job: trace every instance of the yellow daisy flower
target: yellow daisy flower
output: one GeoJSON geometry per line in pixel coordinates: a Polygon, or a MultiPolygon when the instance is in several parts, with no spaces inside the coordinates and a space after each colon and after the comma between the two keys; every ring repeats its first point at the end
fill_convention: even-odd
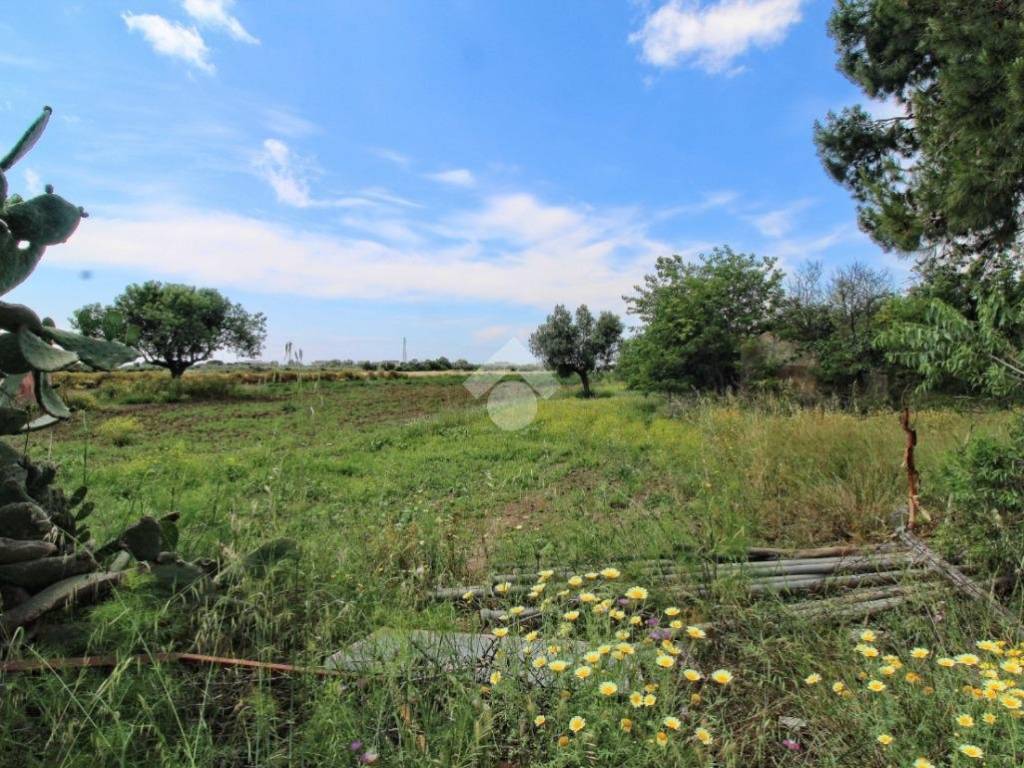
{"type": "Polygon", "coordinates": [[[585,718],[578,716],[573,716],[569,722],[569,729],[575,734],[581,732],[586,726],[586,722],[585,718]]]}
{"type": "Polygon", "coordinates": [[[581,666],[574,671],[574,675],[579,679],[584,680],[590,677],[592,671],[590,667],[585,665],[581,666]]]}
{"type": "Polygon", "coordinates": [[[640,601],[646,600],[648,597],[648,590],[640,586],[633,586],[626,591],[625,596],[631,600],[640,601]]]}
{"type": "Polygon", "coordinates": [[[984,757],[984,753],[982,749],[972,744],[963,744],[958,747],[958,750],[967,757],[974,759],[980,759],[984,757]]]}
{"type": "Polygon", "coordinates": [[[915,659],[923,659],[927,658],[930,654],[930,650],[926,648],[920,647],[916,647],[910,650],[910,656],[915,659]]]}
{"type": "Polygon", "coordinates": [[[956,723],[961,727],[966,728],[973,728],[975,724],[974,718],[969,714],[958,714],[955,719],[956,723]]]}
{"type": "Polygon", "coordinates": [[[861,632],[859,636],[861,641],[865,643],[873,643],[878,638],[874,630],[866,629],[861,632]]]}
{"type": "Polygon", "coordinates": [[[694,731],[694,737],[701,743],[706,746],[711,744],[713,740],[712,734],[707,729],[700,727],[694,731]]]}
{"type": "Polygon", "coordinates": [[[674,617],[680,615],[681,611],[678,607],[672,606],[664,609],[664,614],[669,617],[674,617]]]}
{"type": "Polygon", "coordinates": [[[646,707],[653,707],[657,700],[655,695],[651,694],[646,694],[643,698],[643,705],[646,707]]]}
{"type": "Polygon", "coordinates": [[[663,719],[663,725],[667,728],[671,730],[678,730],[681,726],[681,721],[677,718],[672,716],[668,716],[663,719]]]}
{"type": "Polygon", "coordinates": [[[873,692],[878,693],[882,692],[886,690],[886,684],[880,681],[876,680],[871,680],[867,685],[867,689],[873,692]]]}
{"type": "Polygon", "coordinates": [[[499,583],[494,586],[494,592],[500,595],[508,593],[512,586],[511,582],[505,582],[499,583]]]}
{"type": "Polygon", "coordinates": [[[706,637],[706,632],[699,627],[695,626],[688,626],[686,629],[686,633],[690,638],[697,639],[702,639],[706,637]]]}
{"type": "Polygon", "coordinates": [[[612,696],[616,694],[618,690],[618,687],[616,683],[609,681],[605,681],[600,684],[599,691],[603,696],[612,696]]]}
{"type": "Polygon", "coordinates": [[[816,673],[812,673],[804,679],[805,684],[809,686],[811,685],[815,685],[821,682],[822,678],[820,674],[816,673]]]}
{"type": "Polygon", "coordinates": [[[629,702],[634,708],[638,708],[643,706],[643,695],[638,692],[631,693],[629,698],[629,702]]]}
{"type": "Polygon", "coordinates": [[[548,664],[549,668],[554,672],[559,673],[564,672],[567,668],[569,664],[565,661],[559,660],[555,660],[548,664]]]}
{"type": "Polygon", "coordinates": [[[617,568],[609,567],[602,570],[600,574],[603,578],[609,580],[613,580],[617,579],[621,576],[621,572],[617,568]]]}
{"type": "Polygon", "coordinates": [[[656,664],[660,667],[667,669],[671,668],[675,664],[675,660],[671,656],[665,655],[659,655],[656,659],[656,664]]]}
{"type": "Polygon", "coordinates": [[[534,719],[534,724],[537,728],[543,726],[546,722],[546,717],[543,715],[537,715],[534,719]]]}
{"type": "Polygon", "coordinates": [[[702,676],[700,672],[692,668],[688,668],[683,671],[683,675],[685,679],[691,682],[697,682],[701,680],[702,676]]]}
{"type": "Polygon", "coordinates": [[[496,686],[500,683],[502,679],[502,675],[500,671],[494,671],[490,676],[490,682],[491,686],[496,686]]]}
{"type": "Polygon", "coordinates": [[[621,718],[619,722],[620,728],[623,732],[629,733],[631,732],[633,725],[632,719],[627,718],[621,718]]]}
{"type": "Polygon", "coordinates": [[[669,740],[667,734],[660,730],[655,736],[655,740],[659,747],[666,747],[669,740]]]}
{"type": "Polygon", "coordinates": [[[715,682],[721,685],[726,685],[732,682],[733,678],[733,674],[727,670],[721,669],[714,671],[711,675],[711,679],[715,682]]]}
{"type": "Polygon", "coordinates": [[[880,744],[884,746],[888,746],[893,743],[894,737],[888,733],[879,734],[876,738],[876,741],[880,744]]]}
{"type": "Polygon", "coordinates": [[[499,638],[503,638],[508,635],[509,631],[506,627],[495,628],[493,632],[494,636],[499,638]]]}

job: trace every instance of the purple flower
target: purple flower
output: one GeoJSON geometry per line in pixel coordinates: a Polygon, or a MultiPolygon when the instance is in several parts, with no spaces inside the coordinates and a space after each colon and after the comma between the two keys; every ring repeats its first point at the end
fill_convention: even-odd
{"type": "Polygon", "coordinates": [[[617,599],[617,604],[622,607],[629,606],[631,601],[625,597],[621,597],[617,599]]]}
{"type": "Polygon", "coordinates": [[[355,740],[349,744],[349,748],[352,752],[356,752],[360,751],[363,747],[363,742],[360,740],[355,740]]]}
{"type": "Polygon", "coordinates": [[[379,760],[379,754],[371,750],[368,750],[359,756],[359,763],[365,765],[370,765],[374,764],[379,760]]]}
{"type": "Polygon", "coordinates": [[[653,640],[657,641],[669,639],[672,637],[672,631],[665,629],[656,629],[649,633],[649,637],[653,640]]]}
{"type": "Polygon", "coordinates": [[[801,751],[802,749],[801,745],[797,742],[791,739],[786,738],[781,742],[783,746],[792,751],[801,751]]]}
{"type": "Polygon", "coordinates": [[[655,616],[647,619],[646,622],[647,626],[652,627],[658,627],[660,622],[660,618],[655,616]]]}

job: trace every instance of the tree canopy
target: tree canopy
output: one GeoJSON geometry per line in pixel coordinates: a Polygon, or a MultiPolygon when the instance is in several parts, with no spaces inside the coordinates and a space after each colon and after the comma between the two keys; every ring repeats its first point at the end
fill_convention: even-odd
{"type": "Polygon", "coordinates": [[[885,303],[895,295],[889,275],[883,270],[876,270],[857,262],[836,271],[828,281],[824,282],[820,263],[810,261],[791,278],[776,329],[779,336],[796,344],[800,351],[814,359],[814,374],[819,383],[832,392],[847,397],[868,387],[870,377],[887,366],[884,354],[875,347],[875,337],[879,330],[879,313],[885,303]]]}
{"type": "Polygon", "coordinates": [[[648,390],[681,391],[693,389],[723,390],[739,383],[741,350],[745,341],[768,330],[778,311],[782,298],[782,273],[776,268],[774,259],[735,252],[727,247],[720,247],[692,262],[678,255],[658,258],[654,273],[646,276],[642,285],[635,286],[636,295],[624,297],[631,313],[639,317],[643,324],[636,335],[623,347],[619,368],[632,387],[648,390]]]}
{"type": "Polygon", "coordinates": [[[861,106],[847,108],[815,125],[815,140],[826,171],[854,194],[861,227],[885,248],[921,253],[925,262],[986,264],[1020,248],[1024,194],[1024,1],[1014,0],[839,0],[828,25],[837,46],[839,69],[873,99],[890,102],[896,114],[878,117],[861,106]]]}
{"type": "Polygon", "coordinates": [[[232,302],[215,289],[150,281],[131,285],[108,306],[91,304],[74,311],[71,324],[84,335],[111,340],[131,340],[149,362],[168,369],[175,378],[196,363],[209,359],[219,350],[233,351],[240,355],[251,357],[260,354],[266,335],[266,317],[261,313],[249,313],[238,304],[232,302]]]}
{"type": "Polygon", "coordinates": [[[557,305],[545,321],[530,337],[529,344],[531,351],[548,367],[554,369],[560,376],[579,375],[585,397],[591,396],[590,375],[595,369],[609,367],[619,346],[623,330],[623,324],[620,318],[613,313],[603,310],[596,319],[584,303],[575,310],[575,319],[563,305],[557,305]]]}

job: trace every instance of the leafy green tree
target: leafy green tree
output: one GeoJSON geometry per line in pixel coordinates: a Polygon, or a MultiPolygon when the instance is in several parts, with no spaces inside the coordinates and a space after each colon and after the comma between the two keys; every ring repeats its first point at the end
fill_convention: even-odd
{"type": "Polygon", "coordinates": [[[797,272],[790,284],[776,330],[780,337],[796,343],[800,351],[813,358],[815,377],[826,389],[846,397],[866,388],[874,374],[886,373],[887,363],[884,353],[875,347],[875,337],[879,330],[879,313],[894,293],[888,273],[856,262],[838,270],[825,284],[820,263],[811,262],[797,272]]]}
{"type": "Polygon", "coordinates": [[[724,390],[739,383],[741,354],[745,341],[769,330],[783,299],[781,271],[776,268],[774,259],[735,252],[727,247],[720,247],[690,263],[677,255],[657,259],[654,273],[646,276],[643,284],[635,287],[636,295],[625,297],[631,314],[637,315],[644,325],[623,348],[618,367],[630,386],[643,390],[682,391],[693,389],[724,390]]]}
{"type": "Polygon", "coordinates": [[[261,313],[249,313],[214,289],[149,281],[142,284],[129,285],[107,308],[94,303],[73,312],[71,324],[84,335],[98,338],[123,340],[130,337],[150,363],[169,369],[173,378],[178,378],[192,365],[210,358],[219,350],[231,350],[242,356],[253,357],[260,353],[266,337],[266,317],[261,313]]]}
{"type": "Polygon", "coordinates": [[[612,312],[604,311],[595,319],[586,305],[581,305],[575,310],[575,319],[563,305],[557,305],[547,319],[530,337],[529,344],[531,351],[548,367],[554,369],[560,376],[579,375],[584,397],[592,396],[590,374],[596,369],[610,367],[621,340],[623,329],[622,320],[612,312]]]}
{"type": "Polygon", "coordinates": [[[1000,396],[1024,392],[1024,282],[1013,270],[988,276],[975,284],[970,300],[959,306],[941,298],[925,298],[918,301],[919,315],[895,323],[879,335],[877,342],[891,360],[915,369],[923,376],[923,388],[935,389],[944,380],[958,380],[983,393],[1000,396]]]}
{"type": "Polygon", "coordinates": [[[859,106],[848,108],[815,125],[815,139],[825,169],[857,199],[860,225],[883,247],[928,254],[924,261],[983,265],[1019,248],[1024,196],[1024,1],[1015,0],[838,0],[828,26],[836,43],[840,70],[873,99],[894,102],[900,114],[878,118],[859,106]]]}

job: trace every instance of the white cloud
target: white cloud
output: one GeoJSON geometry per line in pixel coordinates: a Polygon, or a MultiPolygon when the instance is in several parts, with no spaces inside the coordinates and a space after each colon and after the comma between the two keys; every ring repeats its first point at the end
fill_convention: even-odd
{"type": "Polygon", "coordinates": [[[427,175],[429,178],[438,182],[454,186],[470,188],[476,186],[476,180],[472,172],[467,169],[451,169],[427,175]]]}
{"type": "Polygon", "coordinates": [[[748,219],[758,230],[764,236],[777,239],[783,237],[790,232],[795,224],[796,216],[802,211],[813,205],[813,200],[803,198],[785,207],[748,217],[748,219]]]}
{"type": "Polygon", "coordinates": [[[154,14],[133,14],[125,11],[121,16],[130,32],[138,30],[157,53],[182,60],[208,73],[214,73],[215,67],[209,60],[209,50],[199,32],[193,27],[187,27],[154,14]]]}
{"type": "Polygon", "coordinates": [[[225,30],[233,39],[250,44],[258,44],[260,41],[246,30],[237,18],[230,14],[229,10],[234,4],[234,0],[183,0],[182,5],[187,14],[203,26],[225,30]]]}
{"type": "Polygon", "coordinates": [[[289,206],[299,208],[357,208],[376,207],[385,202],[394,205],[416,206],[410,201],[389,195],[383,190],[369,189],[355,195],[333,198],[313,197],[310,188],[310,180],[317,172],[312,162],[295,154],[286,143],[278,139],[271,138],[264,141],[261,150],[253,157],[253,169],[272,188],[278,201],[289,206]]]}
{"type": "Polygon", "coordinates": [[[39,173],[31,168],[26,168],[24,172],[24,177],[27,195],[33,197],[42,193],[44,189],[39,173]]]}
{"type": "Polygon", "coordinates": [[[800,10],[803,0],[719,0],[710,4],[702,4],[692,0],[669,0],[645,20],[644,27],[630,36],[630,41],[640,45],[643,59],[651,65],[668,68],[688,60],[710,73],[720,73],[734,69],[734,61],[752,46],[767,47],[783,40],[789,28],[801,20],[800,10]]]}
{"type": "Polygon", "coordinates": [[[400,166],[407,167],[411,162],[410,158],[403,154],[394,150],[386,148],[374,148],[370,150],[376,156],[400,166]]]}
{"type": "Polygon", "coordinates": [[[289,147],[282,141],[275,139],[266,139],[263,143],[263,150],[257,157],[255,161],[256,170],[273,189],[278,200],[288,205],[301,208],[309,207],[312,203],[306,171],[295,163],[295,159],[289,147]]]}
{"type": "Polygon", "coordinates": [[[589,210],[547,206],[526,194],[490,200],[483,210],[452,218],[446,238],[436,238],[427,226],[403,222],[424,235],[424,240],[390,243],[377,232],[370,236],[324,235],[233,213],[188,209],[151,209],[121,217],[95,215],[49,263],[75,267],[133,268],[170,278],[254,291],[315,297],[389,300],[446,299],[505,302],[547,309],[559,302],[588,304],[594,309],[622,309],[621,297],[648,272],[656,257],[679,250],[647,237],[633,221],[613,215],[598,215],[589,210]],[[497,242],[480,239],[485,221],[500,225],[516,242],[497,242]],[[527,213],[545,223],[535,228],[528,224],[527,213]],[[140,250],[140,241],[152,244],[140,250]]]}
{"type": "Polygon", "coordinates": [[[264,113],[264,122],[270,132],[291,138],[303,138],[318,132],[319,127],[314,123],[285,109],[275,108],[265,108],[264,113]]]}

